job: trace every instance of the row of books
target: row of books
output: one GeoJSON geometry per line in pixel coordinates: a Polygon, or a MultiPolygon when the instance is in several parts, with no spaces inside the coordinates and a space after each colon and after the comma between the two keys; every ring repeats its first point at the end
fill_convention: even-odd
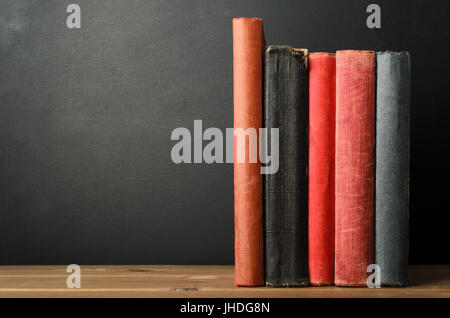
{"type": "Polygon", "coordinates": [[[408,280],[407,273],[409,245],[409,172],[410,100],[410,58],[407,52],[384,52],[345,50],[334,53],[310,53],[305,49],[297,49],[286,46],[266,46],[262,20],[257,18],[234,18],[233,24],[234,104],[234,128],[279,128],[279,169],[277,173],[264,175],[260,173],[261,163],[234,163],[235,224],[235,282],[237,286],[255,286],[288,287],[313,285],[366,286],[371,264],[377,264],[380,270],[377,274],[383,286],[405,286],[408,280]]]}

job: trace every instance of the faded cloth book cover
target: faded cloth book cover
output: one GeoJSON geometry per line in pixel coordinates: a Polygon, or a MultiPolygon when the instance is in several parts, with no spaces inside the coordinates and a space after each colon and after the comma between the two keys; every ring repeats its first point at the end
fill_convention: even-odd
{"type": "Polygon", "coordinates": [[[264,124],[268,129],[279,128],[279,169],[277,173],[265,175],[264,180],[265,206],[264,210],[265,232],[265,277],[266,285],[272,287],[287,287],[304,286],[308,284],[307,218],[308,208],[307,198],[308,184],[307,178],[308,146],[308,77],[307,69],[308,55],[307,49],[295,49],[288,46],[269,46],[265,52],[265,77],[264,124]]]}
{"type": "Polygon", "coordinates": [[[336,140],[335,167],[336,171],[335,210],[336,225],[335,262],[335,284],[342,286],[364,286],[368,277],[367,266],[374,263],[374,201],[375,111],[375,51],[364,51],[346,50],[336,52],[336,140]]]}
{"type": "MultiPolygon", "coordinates": [[[[237,149],[238,143],[235,135],[234,146],[234,194],[235,216],[235,285],[240,286],[264,286],[263,253],[263,193],[262,176],[260,172],[261,165],[259,161],[252,163],[248,159],[249,144],[245,143],[244,149],[237,149]],[[237,156],[239,151],[245,151],[245,162],[238,163],[237,156]]],[[[234,87],[234,129],[255,129],[257,133],[262,126],[263,88],[263,55],[265,43],[262,20],[257,18],[234,18],[233,23],[233,65],[234,87]]]]}
{"type": "Polygon", "coordinates": [[[329,285],[334,282],[334,254],[335,234],[334,209],[335,155],[335,112],[336,98],[335,94],[336,70],[336,59],[334,53],[317,52],[309,54],[309,176],[309,196],[308,200],[309,206],[308,225],[309,249],[309,272],[311,284],[316,286],[329,285]]]}
{"type": "Polygon", "coordinates": [[[375,261],[381,268],[381,285],[386,286],[406,286],[408,281],[409,227],[409,169],[410,147],[410,57],[408,52],[377,52],[377,80],[376,103],[376,130],[375,211],[375,261]]]}

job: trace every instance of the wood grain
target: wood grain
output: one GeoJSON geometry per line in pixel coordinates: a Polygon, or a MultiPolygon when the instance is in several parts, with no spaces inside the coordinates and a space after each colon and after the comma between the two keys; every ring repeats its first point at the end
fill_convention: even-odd
{"type": "Polygon", "coordinates": [[[161,266],[157,265],[107,266],[81,266],[81,289],[67,289],[66,280],[69,274],[65,272],[66,266],[0,266],[0,297],[233,297],[291,297],[312,298],[323,297],[332,298],[355,297],[375,297],[379,298],[388,297],[443,297],[450,298],[450,265],[416,266],[409,266],[411,286],[404,288],[383,288],[377,289],[342,287],[276,288],[260,287],[256,288],[234,287],[234,266],[181,266],[169,265],[161,266]]]}

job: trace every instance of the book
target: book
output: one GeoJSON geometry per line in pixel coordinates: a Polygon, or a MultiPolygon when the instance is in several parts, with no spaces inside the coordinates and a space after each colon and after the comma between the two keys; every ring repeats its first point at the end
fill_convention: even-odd
{"type": "MultiPolygon", "coordinates": [[[[244,143],[246,149],[239,149],[235,133],[234,140],[234,195],[235,217],[235,285],[240,286],[264,286],[263,253],[263,182],[260,170],[261,165],[259,161],[255,162],[248,160],[244,162],[237,162],[238,151],[250,152],[249,144],[244,143]]],[[[232,20],[233,30],[233,65],[234,99],[234,129],[255,129],[257,133],[262,126],[263,86],[263,54],[265,45],[262,19],[255,18],[236,18],[232,20]]]]}
{"type": "Polygon", "coordinates": [[[408,52],[388,52],[377,53],[376,120],[376,158],[375,181],[375,263],[380,266],[381,286],[405,286],[408,282],[409,225],[409,170],[410,136],[410,57],[408,52]]]}
{"type": "Polygon", "coordinates": [[[308,149],[308,75],[307,71],[308,53],[307,49],[297,49],[286,46],[269,46],[265,52],[265,66],[264,85],[265,89],[264,110],[264,126],[269,130],[273,128],[279,128],[279,169],[277,173],[264,175],[264,223],[265,245],[265,278],[266,286],[273,287],[289,287],[304,286],[308,284],[307,216],[308,212],[307,195],[308,184],[307,177],[308,149]]]}
{"type": "Polygon", "coordinates": [[[334,283],[334,255],[335,233],[334,206],[335,158],[334,154],[335,148],[335,118],[336,98],[335,94],[336,82],[336,59],[334,53],[317,52],[309,54],[309,165],[308,169],[309,187],[309,195],[308,199],[309,207],[308,221],[309,267],[310,283],[315,286],[330,285],[334,283]]]}
{"type": "Polygon", "coordinates": [[[374,263],[374,201],[375,117],[375,52],[368,51],[345,50],[336,52],[336,114],[335,191],[335,284],[341,286],[364,286],[368,277],[367,266],[374,263]]]}

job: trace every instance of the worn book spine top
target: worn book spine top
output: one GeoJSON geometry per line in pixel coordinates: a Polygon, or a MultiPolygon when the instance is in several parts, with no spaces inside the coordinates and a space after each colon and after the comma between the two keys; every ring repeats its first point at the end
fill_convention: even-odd
{"type": "Polygon", "coordinates": [[[382,52],[377,54],[376,129],[376,168],[375,172],[376,178],[375,191],[375,261],[381,270],[381,285],[386,286],[407,286],[408,278],[409,226],[409,170],[410,136],[410,58],[408,52],[382,52]]]}
{"type": "MultiPolygon", "coordinates": [[[[235,211],[235,285],[240,286],[264,286],[263,251],[263,215],[262,178],[259,161],[253,163],[248,159],[249,146],[247,142],[244,149],[237,149],[237,140],[235,135],[234,146],[234,189],[235,211]],[[245,151],[246,161],[238,164],[237,156],[239,151],[245,151]]],[[[245,132],[247,128],[259,130],[262,126],[263,84],[263,54],[265,45],[262,20],[257,18],[235,18],[233,22],[233,64],[234,86],[234,129],[242,128],[245,132]]]]}
{"type": "Polygon", "coordinates": [[[368,277],[367,266],[374,263],[374,190],[375,112],[375,51],[361,51],[348,50],[336,52],[336,140],[335,167],[336,171],[335,196],[336,241],[335,246],[335,284],[342,286],[364,286],[368,277]]]}
{"type": "Polygon", "coordinates": [[[304,286],[308,284],[307,220],[308,206],[307,201],[308,123],[308,75],[307,71],[308,53],[306,49],[296,49],[286,46],[269,46],[265,52],[265,77],[264,125],[268,129],[279,128],[279,171],[275,174],[266,174],[264,183],[265,197],[264,219],[265,223],[265,275],[266,285],[272,287],[285,287],[304,286]]]}
{"type": "Polygon", "coordinates": [[[334,237],[335,233],[334,210],[335,155],[335,104],[336,60],[334,53],[318,53],[310,53],[309,58],[309,179],[309,196],[308,200],[309,206],[308,225],[309,249],[309,272],[311,284],[317,286],[334,284],[334,237]]]}

